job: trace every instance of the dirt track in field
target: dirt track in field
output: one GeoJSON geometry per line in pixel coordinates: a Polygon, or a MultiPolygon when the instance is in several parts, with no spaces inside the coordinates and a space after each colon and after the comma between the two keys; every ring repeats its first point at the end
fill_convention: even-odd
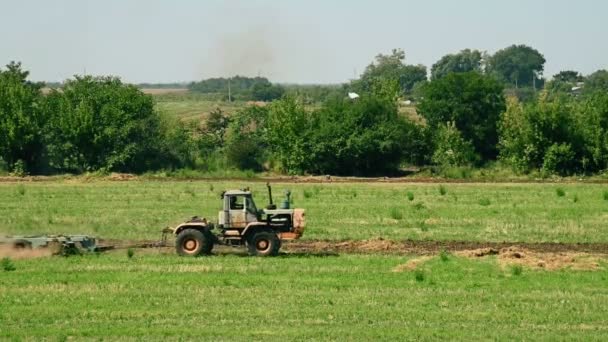
{"type": "Polygon", "coordinates": [[[463,241],[417,241],[411,240],[399,241],[375,239],[377,240],[351,241],[302,241],[288,242],[283,245],[285,251],[289,252],[306,253],[378,253],[412,255],[435,255],[443,251],[452,253],[485,249],[489,249],[499,251],[506,248],[517,247],[538,253],[564,253],[569,252],[603,254],[608,255],[608,243],[530,243],[508,242],[485,242],[463,241]]]}
{"type": "MultiPolygon", "coordinates": [[[[282,251],[288,253],[319,255],[344,254],[385,254],[408,255],[437,255],[443,251],[456,254],[463,252],[468,252],[482,250],[487,250],[487,254],[498,254],[502,250],[517,248],[536,253],[587,253],[608,255],[608,243],[551,243],[547,242],[535,243],[509,242],[444,241],[426,241],[406,240],[400,241],[377,239],[371,240],[351,240],[345,241],[311,240],[287,241],[283,242],[282,251]]],[[[152,248],[157,247],[156,242],[149,240],[137,241],[115,240],[101,240],[100,245],[112,245],[119,249],[124,248],[152,248]]],[[[170,238],[164,248],[172,248],[174,242],[170,238]]]]}
{"type": "Polygon", "coordinates": [[[560,179],[501,179],[497,180],[471,179],[446,179],[430,177],[346,177],[324,176],[277,176],[246,178],[210,178],[206,177],[188,178],[147,177],[143,178],[133,174],[113,173],[104,177],[76,176],[28,176],[24,177],[4,176],[0,176],[0,183],[31,182],[74,181],[78,182],[103,181],[157,181],[190,182],[194,181],[215,182],[276,183],[301,184],[329,184],[333,183],[346,184],[352,183],[359,184],[369,183],[374,184],[424,183],[467,184],[532,184],[536,183],[541,184],[547,184],[556,183],[565,184],[574,183],[597,184],[604,184],[608,183],[608,179],[574,179],[570,178],[560,179]]]}

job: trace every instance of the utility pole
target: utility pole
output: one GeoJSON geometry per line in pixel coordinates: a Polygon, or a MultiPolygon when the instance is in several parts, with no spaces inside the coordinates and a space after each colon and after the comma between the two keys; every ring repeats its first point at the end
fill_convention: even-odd
{"type": "Polygon", "coordinates": [[[229,102],[232,102],[231,97],[231,78],[229,78],[228,81],[228,92],[229,102]]]}

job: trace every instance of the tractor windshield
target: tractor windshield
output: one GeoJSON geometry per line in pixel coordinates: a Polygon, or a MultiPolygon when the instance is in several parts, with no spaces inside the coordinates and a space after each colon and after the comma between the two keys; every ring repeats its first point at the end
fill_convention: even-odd
{"type": "Polygon", "coordinates": [[[249,196],[248,196],[246,197],[245,198],[245,207],[247,211],[248,212],[254,215],[257,215],[257,209],[254,202],[253,198],[249,196]]]}

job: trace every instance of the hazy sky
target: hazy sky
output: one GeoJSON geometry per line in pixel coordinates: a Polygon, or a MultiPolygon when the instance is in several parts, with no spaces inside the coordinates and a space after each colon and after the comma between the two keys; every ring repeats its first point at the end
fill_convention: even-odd
{"type": "Polygon", "coordinates": [[[375,55],[396,48],[404,48],[408,63],[431,65],[444,55],[467,47],[493,52],[514,43],[524,43],[539,49],[547,60],[545,75],[550,76],[560,70],[573,69],[586,74],[601,68],[608,68],[608,1],[600,0],[401,0],[381,0],[367,1],[345,0],[268,1],[164,0],[0,0],[0,66],[12,60],[22,61],[34,80],[59,81],[77,74],[114,74],[130,82],[160,82],[183,81],[238,74],[252,76],[260,73],[273,81],[305,83],[333,83],[346,81],[362,71],[375,55]]]}

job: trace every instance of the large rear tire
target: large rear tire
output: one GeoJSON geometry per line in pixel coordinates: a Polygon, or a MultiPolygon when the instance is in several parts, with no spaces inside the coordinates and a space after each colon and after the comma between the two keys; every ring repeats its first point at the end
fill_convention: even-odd
{"type": "Polygon", "coordinates": [[[278,255],[281,244],[280,240],[274,232],[270,231],[260,231],[256,232],[248,239],[247,244],[249,254],[253,256],[274,256],[278,255]]]}
{"type": "Polygon", "coordinates": [[[185,229],[179,233],[176,239],[176,252],[182,256],[193,256],[206,255],[210,254],[213,248],[213,237],[211,233],[195,229],[185,229]]]}

